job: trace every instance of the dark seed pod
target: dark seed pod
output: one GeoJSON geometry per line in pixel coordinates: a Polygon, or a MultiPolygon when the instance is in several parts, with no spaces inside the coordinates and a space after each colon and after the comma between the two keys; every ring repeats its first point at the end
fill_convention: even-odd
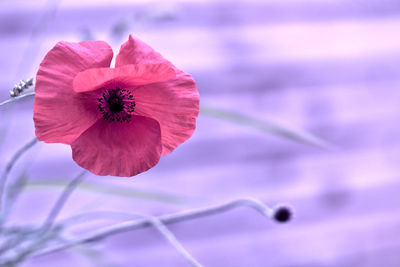
{"type": "Polygon", "coordinates": [[[274,212],[273,217],[277,222],[281,223],[285,223],[291,220],[293,213],[291,209],[289,207],[285,206],[280,206],[276,208],[275,208],[274,212]]]}

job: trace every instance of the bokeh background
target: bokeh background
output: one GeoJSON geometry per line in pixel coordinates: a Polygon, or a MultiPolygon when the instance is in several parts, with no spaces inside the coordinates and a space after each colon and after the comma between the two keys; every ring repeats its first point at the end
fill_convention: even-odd
{"type": "MultiPolygon", "coordinates": [[[[310,133],[333,145],[335,149],[325,150],[204,113],[200,114],[195,135],[171,154],[162,158],[156,167],[133,178],[97,177],[90,174],[72,196],[59,219],[90,211],[108,210],[157,215],[218,203],[241,197],[255,197],[270,205],[283,202],[292,205],[297,213],[291,224],[279,225],[261,216],[253,210],[241,208],[214,216],[175,224],[169,227],[192,255],[205,266],[253,267],[395,267],[400,266],[400,186],[399,179],[400,89],[400,2],[396,0],[242,0],[234,1],[188,0],[184,1],[96,0],[87,1],[69,0],[0,0],[0,100],[7,100],[9,90],[21,79],[33,77],[43,56],[59,41],[104,40],[110,43],[116,54],[130,32],[145,41],[182,69],[192,74],[198,84],[202,106],[237,112],[257,119],[310,133]]],[[[100,242],[29,260],[22,266],[188,266],[186,261],[152,228],[116,235],[100,242]]],[[[22,175],[28,180],[25,189],[15,204],[9,224],[41,224],[62,189],[81,169],[72,160],[69,145],[39,143],[24,157],[12,173],[10,181],[22,175]]],[[[0,161],[2,169],[15,151],[34,136],[32,113],[33,97],[0,108],[0,161]]],[[[121,215],[78,225],[69,234],[86,233],[99,227],[129,219],[121,215]]]]}

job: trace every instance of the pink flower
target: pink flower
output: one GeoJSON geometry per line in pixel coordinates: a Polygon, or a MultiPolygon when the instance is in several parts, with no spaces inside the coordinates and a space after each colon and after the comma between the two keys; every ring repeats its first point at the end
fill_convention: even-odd
{"type": "Polygon", "coordinates": [[[34,106],[34,120],[37,139],[49,143],[62,143],[71,145],[73,159],[80,166],[97,175],[132,176],[150,169],[157,164],[161,155],[166,155],[191,136],[195,128],[199,109],[199,95],[194,81],[191,76],[178,69],[149,46],[131,35],[128,41],[122,45],[116,60],[115,68],[110,68],[113,53],[111,47],[103,41],[87,41],[78,43],[66,42],[59,42],[47,54],[41,63],[37,73],[34,106]]]}

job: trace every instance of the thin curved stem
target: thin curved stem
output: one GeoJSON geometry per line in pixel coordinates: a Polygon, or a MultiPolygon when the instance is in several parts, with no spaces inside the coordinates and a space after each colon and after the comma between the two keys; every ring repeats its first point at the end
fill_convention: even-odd
{"type": "Polygon", "coordinates": [[[83,170],[67,185],[57,200],[50,212],[43,225],[43,229],[48,229],[52,227],[56,218],[60,212],[71,194],[82,181],[87,173],[87,170],[83,170]]]}
{"type": "Polygon", "coordinates": [[[4,193],[5,197],[4,203],[5,202],[4,208],[1,213],[0,220],[0,225],[6,222],[12,211],[13,206],[16,201],[22,192],[23,188],[24,189],[27,178],[26,174],[24,171],[19,177],[15,177],[15,181],[9,185],[7,187],[7,191],[4,193]]]}
{"type": "MultiPolygon", "coordinates": [[[[222,204],[199,209],[185,211],[177,213],[169,214],[158,217],[159,221],[166,225],[179,222],[212,215],[224,212],[240,206],[246,206],[254,209],[264,216],[269,218],[273,218],[274,210],[264,204],[260,201],[250,198],[245,198],[243,199],[235,200],[222,204]]],[[[36,256],[47,254],[59,251],[82,244],[100,240],[115,234],[151,226],[151,222],[147,219],[140,219],[121,223],[108,227],[102,229],[85,237],[79,238],[68,243],[52,247],[53,248],[46,249],[33,255],[36,256]]]]}
{"type": "Polygon", "coordinates": [[[177,251],[180,254],[193,266],[198,267],[203,267],[182,245],[177,239],[173,233],[162,223],[160,219],[156,217],[133,213],[112,212],[108,211],[97,211],[74,216],[70,218],[62,220],[58,225],[65,229],[67,225],[70,226],[81,220],[87,221],[89,219],[104,218],[104,216],[116,216],[123,217],[131,219],[133,217],[137,219],[146,219],[150,223],[177,251]]]}
{"type": "Polygon", "coordinates": [[[176,238],[174,234],[169,230],[161,220],[155,217],[149,217],[148,219],[151,223],[163,236],[187,261],[193,266],[197,267],[201,267],[204,265],[202,265],[186,250],[176,238]]]}
{"type": "Polygon", "coordinates": [[[27,143],[16,152],[8,162],[0,178],[0,224],[1,226],[3,209],[4,204],[3,202],[5,186],[7,181],[8,176],[14,166],[20,157],[38,142],[37,138],[35,136],[32,140],[27,143]]]}
{"type": "MultiPolygon", "coordinates": [[[[95,211],[87,212],[71,216],[71,217],[61,220],[56,224],[61,225],[64,229],[75,225],[78,224],[87,222],[88,220],[92,220],[108,218],[108,219],[111,217],[116,219],[117,218],[127,220],[132,220],[133,213],[127,213],[116,211],[101,210],[99,211],[95,211]]],[[[137,216],[134,218],[139,218],[142,216],[137,216]]]]}
{"type": "MultiPolygon", "coordinates": [[[[24,249],[14,258],[4,261],[11,266],[20,262],[30,255],[44,246],[48,241],[52,239],[55,233],[62,229],[62,226],[60,225],[53,227],[55,221],[58,215],[64,206],[70,195],[83,179],[87,171],[83,170],[67,185],[61,194],[52,208],[43,225],[43,226],[35,231],[37,238],[32,240],[30,244],[24,249]]],[[[25,239],[23,235],[20,235],[9,242],[14,246],[18,244],[25,239]]],[[[6,246],[5,249],[8,250],[13,246],[6,246]]],[[[2,264],[0,261],[0,265],[2,264]]]]}
{"type": "Polygon", "coordinates": [[[11,103],[24,98],[30,96],[34,96],[35,94],[35,92],[33,91],[29,92],[25,92],[25,93],[15,97],[10,98],[0,103],[0,106],[2,106],[6,104],[11,103]]]}
{"type": "MultiPolygon", "coordinates": [[[[50,241],[56,239],[59,234],[59,227],[49,228],[50,231],[46,231],[38,230],[33,234],[37,235],[31,239],[19,239],[18,241],[26,242],[27,243],[24,247],[19,249],[17,255],[8,258],[0,259],[0,266],[15,266],[19,263],[25,260],[28,256],[44,247],[50,241]]],[[[17,245],[21,246],[21,242],[17,245]]]]}

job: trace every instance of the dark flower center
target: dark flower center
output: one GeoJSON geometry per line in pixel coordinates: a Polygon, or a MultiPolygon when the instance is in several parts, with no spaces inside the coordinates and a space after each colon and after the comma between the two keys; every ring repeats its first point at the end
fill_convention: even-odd
{"type": "Polygon", "coordinates": [[[109,98],[107,102],[109,108],[112,112],[116,112],[117,113],[122,111],[124,106],[123,107],[122,99],[116,96],[113,96],[109,98]]]}
{"type": "Polygon", "coordinates": [[[113,89],[108,89],[103,92],[102,96],[98,98],[98,106],[99,110],[102,114],[105,120],[122,122],[129,121],[136,106],[135,101],[132,94],[130,90],[118,88],[113,89]]]}

